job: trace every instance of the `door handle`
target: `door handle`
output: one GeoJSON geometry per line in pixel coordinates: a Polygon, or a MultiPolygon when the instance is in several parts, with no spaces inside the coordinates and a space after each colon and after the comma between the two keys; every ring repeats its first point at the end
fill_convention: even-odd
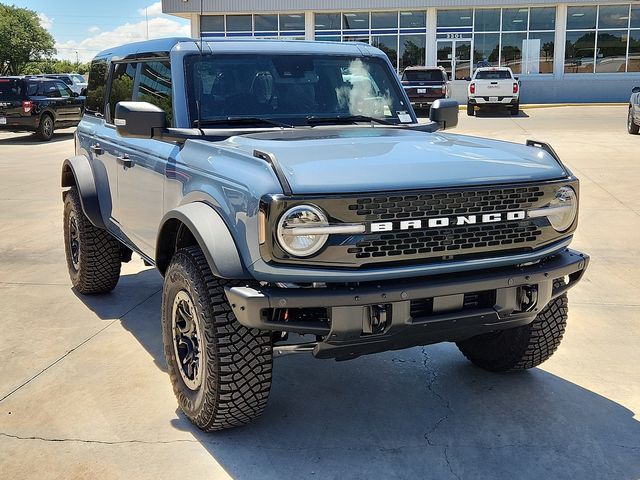
{"type": "Polygon", "coordinates": [[[103,148],[98,144],[92,144],[90,148],[91,152],[95,154],[96,155],[102,155],[104,152],[103,148]]]}
{"type": "Polygon", "coordinates": [[[131,168],[133,167],[133,163],[129,156],[130,155],[124,154],[122,155],[117,157],[117,162],[121,164],[126,168],[131,168]]]}

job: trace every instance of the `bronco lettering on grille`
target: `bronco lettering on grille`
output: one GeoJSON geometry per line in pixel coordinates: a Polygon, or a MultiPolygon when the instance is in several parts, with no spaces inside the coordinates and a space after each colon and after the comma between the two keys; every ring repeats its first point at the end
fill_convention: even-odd
{"type": "Polygon", "coordinates": [[[377,222],[370,225],[370,232],[386,232],[400,230],[422,229],[429,228],[440,228],[453,226],[468,225],[486,223],[494,223],[504,221],[514,221],[526,219],[526,211],[515,211],[503,213],[492,213],[473,215],[468,215],[445,217],[439,217],[424,219],[417,219],[387,222],[377,222]]]}

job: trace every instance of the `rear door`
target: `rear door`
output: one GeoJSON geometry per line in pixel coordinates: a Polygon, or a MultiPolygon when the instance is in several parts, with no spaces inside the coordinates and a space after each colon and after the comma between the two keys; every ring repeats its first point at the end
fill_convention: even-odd
{"type": "Polygon", "coordinates": [[[22,102],[27,100],[27,83],[24,79],[4,78],[0,78],[0,125],[12,124],[10,119],[23,116],[23,107],[22,102]]]}
{"type": "Polygon", "coordinates": [[[78,97],[78,94],[74,93],[65,83],[58,81],[57,84],[61,94],[61,107],[64,112],[64,122],[78,123],[81,119],[84,101],[78,97]]]}

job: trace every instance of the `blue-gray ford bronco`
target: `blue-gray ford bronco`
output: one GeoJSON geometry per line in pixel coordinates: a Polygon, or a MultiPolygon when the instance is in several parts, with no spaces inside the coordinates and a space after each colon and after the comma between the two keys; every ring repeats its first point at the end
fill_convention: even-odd
{"type": "Polygon", "coordinates": [[[107,293],[117,287],[121,266],[135,252],[164,276],[161,320],[167,368],[179,405],[190,420],[206,432],[248,423],[264,411],[271,385],[273,356],[310,351],[316,358],[345,360],[368,354],[447,341],[454,342],[472,363],[497,373],[532,368],[549,358],[559,345],[567,323],[567,290],[583,276],[589,257],[568,248],[577,224],[579,183],[548,144],[528,140],[527,146],[440,132],[457,125],[458,105],[452,100],[436,100],[427,123],[419,123],[397,75],[384,53],[366,44],[283,41],[194,40],[185,38],[148,41],[101,52],[91,63],[85,115],[77,129],[75,155],[63,162],[62,173],[66,257],[73,287],[81,294],[107,293]]]}

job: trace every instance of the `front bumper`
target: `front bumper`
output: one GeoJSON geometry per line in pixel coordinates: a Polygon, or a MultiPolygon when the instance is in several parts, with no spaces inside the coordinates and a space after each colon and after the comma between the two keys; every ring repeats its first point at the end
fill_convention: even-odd
{"type": "Polygon", "coordinates": [[[402,281],[367,283],[356,286],[328,286],[324,288],[228,287],[224,290],[239,322],[247,327],[268,330],[314,334],[324,338],[313,350],[315,357],[345,359],[366,354],[440,342],[460,340],[483,333],[529,324],[547,303],[570,288],[582,277],[589,260],[587,255],[568,249],[533,265],[506,267],[482,271],[448,274],[402,281]],[[301,312],[318,310],[326,308],[326,322],[306,321],[301,312]],[[468,296],[489,299],[475,308],[465,308],[468,296]],[[569,278],[564,286],[554,288],[553,281],[562,278],[569,278]]]}

